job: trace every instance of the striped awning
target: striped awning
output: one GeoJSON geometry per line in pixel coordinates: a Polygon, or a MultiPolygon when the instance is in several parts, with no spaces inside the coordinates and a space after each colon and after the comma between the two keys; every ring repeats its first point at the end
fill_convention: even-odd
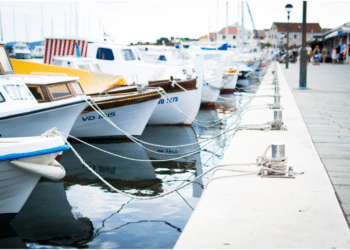
{"type": "Polygon", "coordinates": [[[88,45],[87,41],[83,40],[73,39],[64,39],[48,38],[46,39],[45,48],[44,63],[47,64],[51,64],[53,60],[53,56],[77,56],[77,50],[76,45],[78,46],[80,55],[83,57],[87,57],[87,49],[88,45]]]}

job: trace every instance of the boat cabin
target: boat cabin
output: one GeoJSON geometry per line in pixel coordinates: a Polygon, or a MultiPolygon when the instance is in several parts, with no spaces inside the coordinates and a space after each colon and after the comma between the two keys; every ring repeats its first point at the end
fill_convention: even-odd
{"type": "Polygon", "coordinates": [[[148,80],[152,79],[156,80],[156,76],[161,75],[164,69],[158,65],[149,64],[144,61],[142,55],[138,49],[133,47],[120,45],[99,43],[89,43],[88,46],[87,57],[93,58],[97,60],[102,71],[102,72],[115,75],[122,74],[128,84],[132,84],[133,82],[140,83],[148,82],[148,80]]]}
{"type": "Polygon", "coordinates": [[[12,53],[10,53],[10,56],[17,59],[31,59],[32,56],[30,51],[27,45],[23,43],[17,43],[13,46],[12,51],[12,53]]]}
{"type": "Polygon", "coordinates": [[[98,62],[95,60],[91,58],[82,57],[64,56],[54,56],[53,59],[52,65],[61,66],[70,68],[86,70],[92,72],[102,72],[98,62]]]}
{"type": "Polygon", "coordinates": [[[39,103],[56,101],[73,97],[80,95],[85,95],[78,81],[79,78],[77,77],[60,76],[56,74],[53,77],[53,74],[40,73],[36,73],[32,75],[9,75],[3,76],[9,80],[16,80],[21,81],[25,83],[32,94],[39,103]]]}
{"type": "Polygon", "coordinates": [[[46,46],[42,46],[38,45],[39,46],[36,46],[32,52],[32,57],[37,58],[42,58],[44,57],[45,47],[46,46]]]}

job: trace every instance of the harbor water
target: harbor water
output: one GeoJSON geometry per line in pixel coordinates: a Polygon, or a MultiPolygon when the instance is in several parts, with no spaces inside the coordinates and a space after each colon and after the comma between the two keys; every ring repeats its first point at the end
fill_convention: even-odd
{"type": "MultiPolygon", "coordinates": [[[[73,152],[69,150],[63,154],[61,162],[66,170],[66,177],[58,182],[41,179],[11,226],[28,248],[96,248],[101,249],[114,248],[135,249],[150,248],[154,249],[173,248],[181,233],[195,208],[210,177],[210,173],[206,175],[182,189],[161,198],[149,200],[141,200],[127,197],[111,190],[86,168],[81,163],[73,152]]],[[[237,112],[246,106],[255,88],[249,88],[259,84],[259,75],[239,81],[237,86],[242,89],[233,95],[226,95],[221,99],[223,104],[217,104],[214,109],[201,109],[196,118],[198,122],[189,127],[171,126],[147,126],[140,140],[156,145],[147,145],[143,148],[133,142],[119,141],[121,142],[91,143],[95,147],[119,155],[119,157],[100,151],[85,144],[71,141],[72,145],[88,165],[114,187],[127,193],[143,197],[151,197],[173,190],[183,184],[187,183],[209,169],[219,164],[223,155],[235,133],[234,127],[237,120],[237,112]],[[179,158],[193,152],[194,154],[179,158]],[[188,145],[184,146],[172,147],[177,145],[188,145]]]]}

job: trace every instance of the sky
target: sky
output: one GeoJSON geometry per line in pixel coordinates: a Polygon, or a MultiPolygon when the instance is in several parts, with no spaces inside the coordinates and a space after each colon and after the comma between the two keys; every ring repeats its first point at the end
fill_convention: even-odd
{"type": "MultiPolygon", "coordinates": [[[[43,1],[0,1],[2,36],[4,42],[17,41],[31,42],[41,40],[45,37],[75,37],[93,39],[101,39],[103,31],[111,35],[116,43],[123,44],[142,42],[154,42],[161,37],[179,37],[198,38],[211,32],[216,32],[226,26],[226,2],[228,2],[228,25],[234,25],[237,21],[241,26],[241,16],[240,1],[192,0],[142,0],[120,1],[55,1],[51,0],[43,1]]],[[[290,22],[302,22],[302,11],[303,5],[302,1],[248,1],[256,29],[269,29],[273,22],[287,22],[287,14],[284,8],[286,4],[292,4],[294,8],[290,15],[290,22]]],[[[307,1],[307,22],[319,22],[322,28],[335,28],[350,20],[348,13],[350,9],[350,1],[307,1]]],[[[253,28],[246,4],[243,5],[244,28],[249,29],[253,28]]]]}

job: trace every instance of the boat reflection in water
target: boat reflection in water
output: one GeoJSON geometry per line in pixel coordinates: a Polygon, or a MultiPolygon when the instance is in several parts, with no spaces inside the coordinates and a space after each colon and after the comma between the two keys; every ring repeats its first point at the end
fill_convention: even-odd
{"type": "MultiPolygon", "coordinates": [[[[64,153],[61,162],[66,167],[66,177],[59,182],[50,182],[46,180],[40,181],[25,205],[11,225],[21,238],[31,248],[35,248],[52,246],[86,248],[168,248],[174,246],[200,197],[203,186],[200,180],[179,191],[159,199],[151,200],[138,200],[129,198],[117,193],[113,192],[80,163],[71,150],[64,153]]],[[[88,165],[115,187],[128,193],[143,196],[153,196],[171,190],[193,178],[195,170],[201,166],[199,153],[182,159],[165,162],[139,162],[122,159],[98,151],[82,143],[71,143],[88,165]]],[[[153,143],[167,145],[189,144],[197,141],[196,135],[192,127],[170,127],[152,126],[147,127],[141,139],[153,143]]],[[[148,160],[158,160],[174,158],[171,152],[186,152],[198,149],[198,145],[191,146],[186,148],[168,150],[171,156],[164,156],[149,152],[132,142],[121,142],[117,143],[96,143],[92,145],[126,157],[148,160]]],[[[156,151],[161,150],[155,147],[149,147],[156,151]]]]}
{"type": "MultiPolygon", "coordinates": [[[[163,183],[168,179],[172,179],[171,175],[179,175],[183,173],[184,177],[175,177],[182,180],[190,178],[190,180],[202,173],[200,154],[200,148],[197,143],[198,141],[196,133],[191,126],[147,126],[144,132],[140,139],[147,142],[159,145],[164,145],[165,147],[146,145],[147,149],[146,152],[150,160],[169,160],[166,162],[151,162],[157,174],[162,176],[163,183]],[[182,156],[186,156],[187,157],[179,158],[182,156]],[[183,147],[181,145],[189,145],[183,147]],[[177,147],[170,147],[175,146],[177,147]]],[[[201,195],[203,187],[202,180],[200,179],[193,183],[193,197],[199,198],[201,195]]],[[[172,188],[181,184],[175,184],[170,186],[172,188]]]]}
{"type": "Polygon", "coordinates": [[[86,247],[86,243],[92,239],[94,229],[92,223],[89,218],[83,217],[77,217],[72,214],[72,208],[67,199],[66,193],[64,189],[64,183],[39,182],[35,188],[29,198],[20,212],[10,224],[17,233],[21,239],[28,243],[30,248],[31,242],[35,242],[46,245],[48,244],[81,248],[86,247]]]}

